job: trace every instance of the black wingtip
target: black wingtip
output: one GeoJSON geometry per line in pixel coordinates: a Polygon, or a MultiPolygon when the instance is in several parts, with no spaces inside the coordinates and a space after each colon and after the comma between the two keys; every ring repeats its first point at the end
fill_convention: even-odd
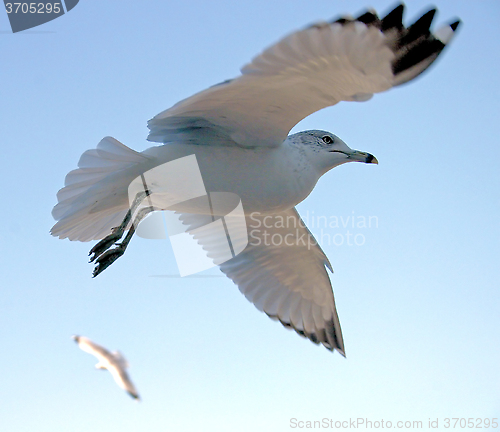
{"type": "Polygon", "coordinates": [[[449,25],[451,26],[449,27],[451,27],[453,31],[457,31],[456,30],[461,23],[461,21],[459,20],[456,21],[449,25]]]}
{"type": "Polygon", "coordinates": [[[426,38],[430,33],[430,27],[436,11],[435,7],[424,14],[414,23],[408,27],[407,32],[400,40],[399,42],[401,46],[405,45],[409,45],[413,42],[417,40],[422,38],[426,38]]]}
{"type": "Polygon", "coordinates": [[[141,400],[138,394],[128,391],[126,392],[134,399],[138,402],[142,401],[141,400]]]}
{"type": "Polygon", "coordinates": [[[429,30],[430,26],[437,11],[437,8],[433,8],[419,18],[414,24],[409,27],[409,32],[415,31],[419,33],[422,33],[429,30]]]}
{"type": "Polygon", "coordinates": [[[384,31],[392,28],[396,28],[399,30],[403,28],[403,16],[405,7],[404,3],[401,3],[393,9],[382,19],[382,30],[384,31]]]}
{"type": "Polygon", "coordinates": [[[358,21],[368,25],[371,24],[375,24],[379,19],[377,15],[373,12],[371,11],[367,11],[361,15],[356,18],[356,21],[358,21]]]}

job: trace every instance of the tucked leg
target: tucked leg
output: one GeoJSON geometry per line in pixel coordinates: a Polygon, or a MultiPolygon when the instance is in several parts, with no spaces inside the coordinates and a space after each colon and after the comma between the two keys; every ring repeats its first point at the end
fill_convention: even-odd
{"type": "Polygon", "coordinates": [[[116,243],[116,248],[108,250],[97,257],[96,261],[96,266],[93,272],[93,277],[95,277],[101,273],[115,261],[124,254],[127,247],[135,232],[137,226],[147,215],[155,210],[154,207],[147,207],[140,210],[134,220],[132,225],[124,239],[121,243],[116,243]]]}
{"type": "Polygon", "coordinates": [[[129,224],[133,214],[144,199],[150,195],[150,191],[146,190],[137,194],[130,208],[127,212],[120,226],[112,228],[112,233],[101,240],[90,250],[89,255],[91,257],[89,263],[94,261],[107,250],[111,247],[116,244],[117,241],[121,239],[126,229],[129,224]]]}

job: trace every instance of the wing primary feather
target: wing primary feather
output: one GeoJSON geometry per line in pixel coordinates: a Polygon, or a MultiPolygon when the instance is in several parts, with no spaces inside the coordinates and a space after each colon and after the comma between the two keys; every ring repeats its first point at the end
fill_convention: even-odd
{"type": "MultiPolygon", "coordinates": [[[[446,46],[440,41],[436,39],[432,40],[427,40],[423,41],[408,51],[409,52],[393,64],[393,71],[395,75],[407,70],[416,65],[427,60],[429,65],[446,46]]],[[[419,73],[423,72],[426,69],[424,67],[419,73]]],[[[417,74],[412,77],[418,76],[417,74]]]]}
{"type": "Polygon", "coordinates": [[[393,60],[392,67],[394,75],[394,86],[398,86],[412,80],[426,70],[434,61],[451,40],[460,23],[459,19],[448,26],[441,27],[434,35],[430,33],[429,28],[436,11],[435,9],[431,9],[405,31],[404,27],[399,33],[398,39],[394,44],[395,59],[393,60]]]}
{"type": "Polygon", "coordinates": [[[457,31],[456,30],[458,27],[461,21],[459,20],[456,21],[449,25],[451,26],[449,27],[451,27],[453,31],[457,31]]]}
{"type": "Polygon", "coordinates": [[[408,32],[400,41],[401,45],[406,45],[423,36],[427,36],[429,34],[432,21],[436,12],[436,9],[431,9],[426,13],[419,18],[415,23],[408,28],[408,32]]]}
{"type": "Polygon", "coordinates": [[[381,30],[385,32],[390,29],[397,28],[395,29],[399,30],[403,29],[403,25],[402,20],[403,20],[404,8],[405,8],[404,4],[400,4],[386,15],[381,21],[381,30]]]}
{"type": "Polygon", "coordinates": [[[361,22],[367,25],[376,26],[374,27],[380,28],[381,26],[381,22],[379,18],[374,12],[368,11],[356,18],[356,21],[361,22]]]}

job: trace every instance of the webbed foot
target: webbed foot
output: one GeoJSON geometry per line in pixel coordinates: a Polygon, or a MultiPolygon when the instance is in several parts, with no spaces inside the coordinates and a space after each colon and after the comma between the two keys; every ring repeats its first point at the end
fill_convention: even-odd
{"type": "Polygon", "coordinates": [[[123,234],[123,231],[116,230],[118,231],[112,233],[101,240],[90,250],[89,255],[91,257],[89,262],[93,262],[108,249],[112,246],[115,245],[118,240],[120,240],[123,234]]]}
{"type": "Polygon", "coordinates": [[[124,254],[125,248],[120,245],[114,249],[109,250],[103,253],[97,258],[96,262],[96,266],[93,271],[93,277],[95,277],[101,273],[107,268],[115,261],[124,254]]]}

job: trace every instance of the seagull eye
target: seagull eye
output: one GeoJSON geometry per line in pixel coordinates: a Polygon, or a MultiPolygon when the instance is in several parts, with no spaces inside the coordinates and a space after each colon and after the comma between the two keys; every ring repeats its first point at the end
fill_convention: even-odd
{"type": "Polygon", "coordinates": [[[334,142],[333,138],[332,138],[329,136],[324,136],[322,139],[323,142],[327,144],[333,144],[334,142]]]}

